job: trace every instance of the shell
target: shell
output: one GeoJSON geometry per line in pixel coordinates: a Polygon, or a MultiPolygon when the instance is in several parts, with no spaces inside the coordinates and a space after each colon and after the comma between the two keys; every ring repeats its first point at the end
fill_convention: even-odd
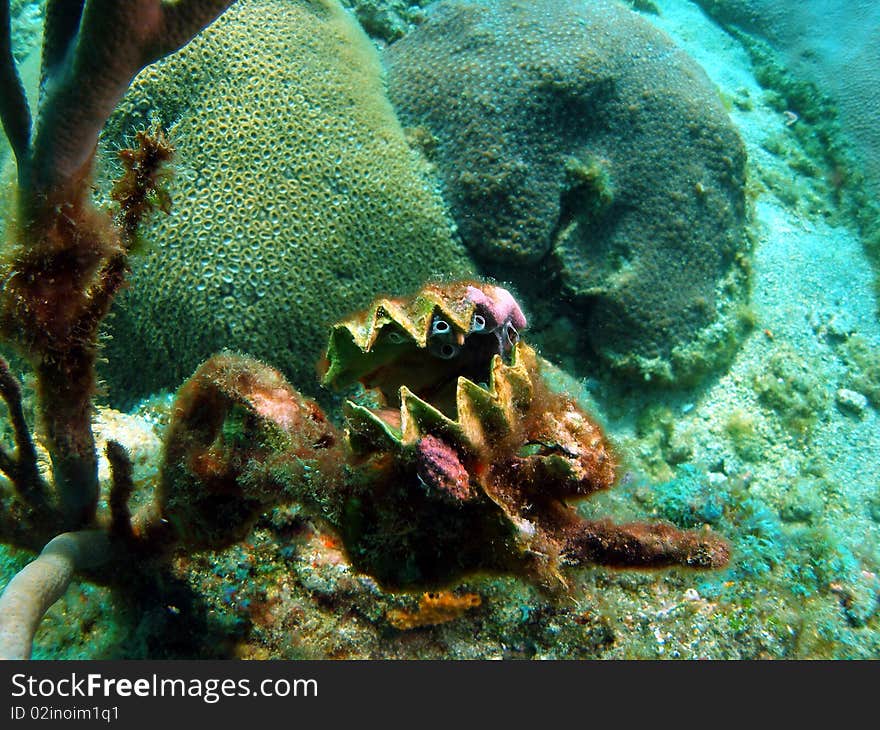
{"type": "Polygon", "coordinates": [[[372,392],[369,407],[349,399],[345,404],[346,442],[352,456],[345,500],[349,520],[342,527],[349,551],[365,569],[391,585],[443,581],[479,568],[525,573],[549,589],[567,584],[559,569],[562,563],[594,562],[625,567],[656,567],[675,564],[696,567],[721,567],[730,553],[725,542],[709,533],[680,531],[661,523],[614,523],[609,520],[584,520],[567,502],[613,486],[617,461],[600,427],[570,398],[547,388],[536,352],[518,338],[527,321],[511,293],[492,284],[466,281],[427,285],[409,299],[379,298],[365,311],[332,327],[322,382],[339,388],[357,381],[372,392]]]}
{"type": "Polygon", "coordinates": [[[535,352],[524,343],[518,343],[513,350],[510,364],[497,355],[493,356],[488,386],[484,387],[463,376],[457,379],[455,417],[448,416],[404,386],[400,390],[399,428],[390,424],[374,411],[348,400],[343,408],[348,424],[350,442],[355,451],[392,451],[405,446],[412,446],[424,436],[436,436],[470,453],[492,448],[493,444],[507,437],[525,415],[530,405],[533,391],[531,375],[526,363],[535,364],[535,352]]]}

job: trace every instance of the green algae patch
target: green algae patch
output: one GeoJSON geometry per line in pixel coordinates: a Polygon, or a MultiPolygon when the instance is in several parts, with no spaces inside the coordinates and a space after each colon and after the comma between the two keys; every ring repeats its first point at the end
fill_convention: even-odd
{"type": "Polygon", "coordinates": [[[782,347],[773,354],[761,371],[754,376],[753,384],[762,405],[776,413],[788,431],[797,436],[808,436],[816,422],[820,413],[824,412],[828,405],[829,399],[822,382],[799,355],[792,348],[782,347]]]}
{"type": "Polygon", "coordinates": [[[864,395],[872,406],[876,409],[880,409],[880,351],[876,347],[872,347],[868,341],[859,335],[851,335],[841,345],[838,351],[848,368],[847,386],[864,395]]]}
{"type": "Polygon", "coordinates": [[[724,425],[724,430],[730,441],[735,453],[746,462],[757,462],[762,456],[764,452],[764,441],[759,432],[755,415],[742,408],[737,408],[730,413],[724,425]]]}

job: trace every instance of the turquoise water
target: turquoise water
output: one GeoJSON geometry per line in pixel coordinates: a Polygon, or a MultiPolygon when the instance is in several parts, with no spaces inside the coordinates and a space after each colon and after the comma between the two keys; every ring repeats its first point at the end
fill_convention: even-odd
{"type": "MultiPolygon", "coordinates": [[[[605,567],[563,558],[553,587],[521,556],[505,564],[459,503],[443,507],[436,536],[421,489],[463,474],[473,490],[502,453],[452,444],[426,468],[418,446],[401,447],[401,475],[417,470],[411,500],[365,509],[363,493],[335,508],[331,464],[302,455],[272,476],[286,496],[247,491],[246,505],[212,501],[194,520],[179,504],[199,501],[212,472],[189,462],[186,497],[162,506],[176,530],[176,548],[139,563],[81,572],[48,612],[34,640],[34,657],[463,658],[876,658],[880,649],[880,460],[880,328],[877,297],[880,238],[876,126],[879,65],[870,32],[879,18],[873,2],[771,3],[755,0],[616,2],[577,0],[421,0],[240,0],[181,51],[143,70],[115,106],[97,144],[90,194],[98,208],[113,210],[119,148],[132,147],[135,131],[161,127],[177,151],[131,247],[129,283],[101,324],[94,432],[99,455],[98,525],[109,521],[111,473],[103,449],[110,438],[126,447],[134,469],[131,513],[155,499],[175,412],[172,395],[206,357],[228,348],[259,358],[321,407],[335,426],[353,428],[343,397],[373,408],[379,396],[322,388],[314,366],[326,353],[329,328],[381,295],[407,297],[428,281],[491,281],[512,293],[529,322],[515,333],[541,356],[540,379],[601,423],[618,465],[615,486],[576,504],[581,519],[661,523],[718,536],[730,546],[730,561],[716,569],[605,567]],[[427,591],[439,591],[448,612],[431,613],[427,591]]],[[[511,315],[464,332],[470,340],[444,339],[434,313],[423,357],[401,365],[400,381],[430,401],[442,389],[422,373],[487,374],[482,363],[461,364],[484,327],[508,338],[511,315]]],[[[40,3],[11,2],[13,48],[32,109],[38,109],[40,3]]],[[[253,413],[276,424],[281,415],[250,398],[225,413],[210,458],[255,449],[253,413]]],[[[32,559],[35,547],[5,518],[2,584],[32,559]]],[[[0,217],[11,245],[15,233],[14,162],[4,139],[0,144],[4,183],[0,217]]],[[[33,377],[14,347],[2,348],[24,386],[24,413],[32,425],[41,423],[33,377]]],[[[529,535],[545,523],[518,502],[514,544],[539,552],[529,535]]],[[[531,440],[519,456],[566,449],[559,433],[531,440]]],[[[348,466],[348,483],[371,480],[369,448],[348,466]]],[[[36,426],[38,464],[50,478],[45,427],[36,426]]],[[[6,486],[3,509],[18,516],[11,485],[6,486]]],[[[235,488],[251,489],[258,477],[241,471],[235,488]]],[[[502,363],[513,356],[499,338],[502,363]]],[[[406,316],[392,321],[406,337],[406,316]]]]}

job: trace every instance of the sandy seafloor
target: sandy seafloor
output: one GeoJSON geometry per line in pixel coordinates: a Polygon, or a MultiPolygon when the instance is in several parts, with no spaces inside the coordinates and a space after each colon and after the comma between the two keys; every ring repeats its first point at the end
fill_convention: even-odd
{"type": "MultiPolygon", "coordinates": [[[[872,270],[854,230],[830,226],[816,209],[817,190],[763,143],[790,133],[791,119],[765,104],[744,49],[692,4],[681,0],[655,0],[661,15],[643,15],[668,33],[702,65],[724,98],[748,103],[729,103],[730,114],[749,150],[754,240],[753,307],[757,323],[727,372],[686,393],[622,392],[597,382],[559,378],[599,415],[625,460],[620,486],[582,506],[586,513],[710,522],[731,540],[734,556],[730,568],[717,573],[615,571],[597,568],[569,570],[570,593],[553,601],[517,578],[478,578],[454,588],[480,595],[481,605],[447,624],[404,631],[389,626],[387,611],[416,603],[417,595],[390,595],[350,569],[336,539],[290,507],[267,516],[246,543],[222,552],[180,558],[158,595],[133,597],[77,582],[49,612],[37,636],[35,658],[214,656],[253,658],[662,658],[868,658],[880,656],[878,557],[880,548],[880,427],[877,410],[858,392],[861,374],[848,354],[853,343],[877,358],[880,336],[872,270]]],[[[157,458],[159,422],[169,398],[158,396],[130,416],[102,410],[98,434],[112,435],[132,449],[140,481],[148,480],[157,458]]],[[[0,570],[4,583],[29,557],[9,550],[0,570]]]]}

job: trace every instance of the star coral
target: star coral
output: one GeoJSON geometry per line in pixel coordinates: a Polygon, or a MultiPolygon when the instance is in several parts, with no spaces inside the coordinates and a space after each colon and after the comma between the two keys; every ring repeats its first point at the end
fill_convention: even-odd
{"type": "Polygon", "coordinates": [[[744,234],[746,150],[708,78],[698,64],[648,21],[613,0],[478,0],[442,0],[432,3],[419,27],[385,49],[389,96],[403,124],[430,155],[465,246],[477,257],[484,273],[517,282],[536,310],[536,329],[541,318],[576,313],[586,346],[621,376],[683,384],[727,363],[748,327],[741,306],[748,300],[748,241],[744,234]]]}
{"type": "Polygon", "coordinates": [[[205,359],[222,348],[240,349],[282,369],[295,387],[307,392],[314,382],[314,363],[326,345],[326,327],[370,299],[381,286],[408,292],[436,274],[467,277],[474,270],[466,251],[455,235],[428,166],[410,149],[386,95],[379,55],[356,21],[336,0],[238,0],[222,18],[175,57],[142,72],[122,101],[103,138],[99,159],[107,159],[135,130],[148,127],[152,118],[163,120],[173,135],[178,173],[168,183],[168,193],[183,204],[170,217],[158,216],[141,230],[146,250],[132,261],[132,285],[118,301],[104,354],[110,364],[101,372],[116,403],[128,403],[158,389],[173,389],[205,359]]]}

